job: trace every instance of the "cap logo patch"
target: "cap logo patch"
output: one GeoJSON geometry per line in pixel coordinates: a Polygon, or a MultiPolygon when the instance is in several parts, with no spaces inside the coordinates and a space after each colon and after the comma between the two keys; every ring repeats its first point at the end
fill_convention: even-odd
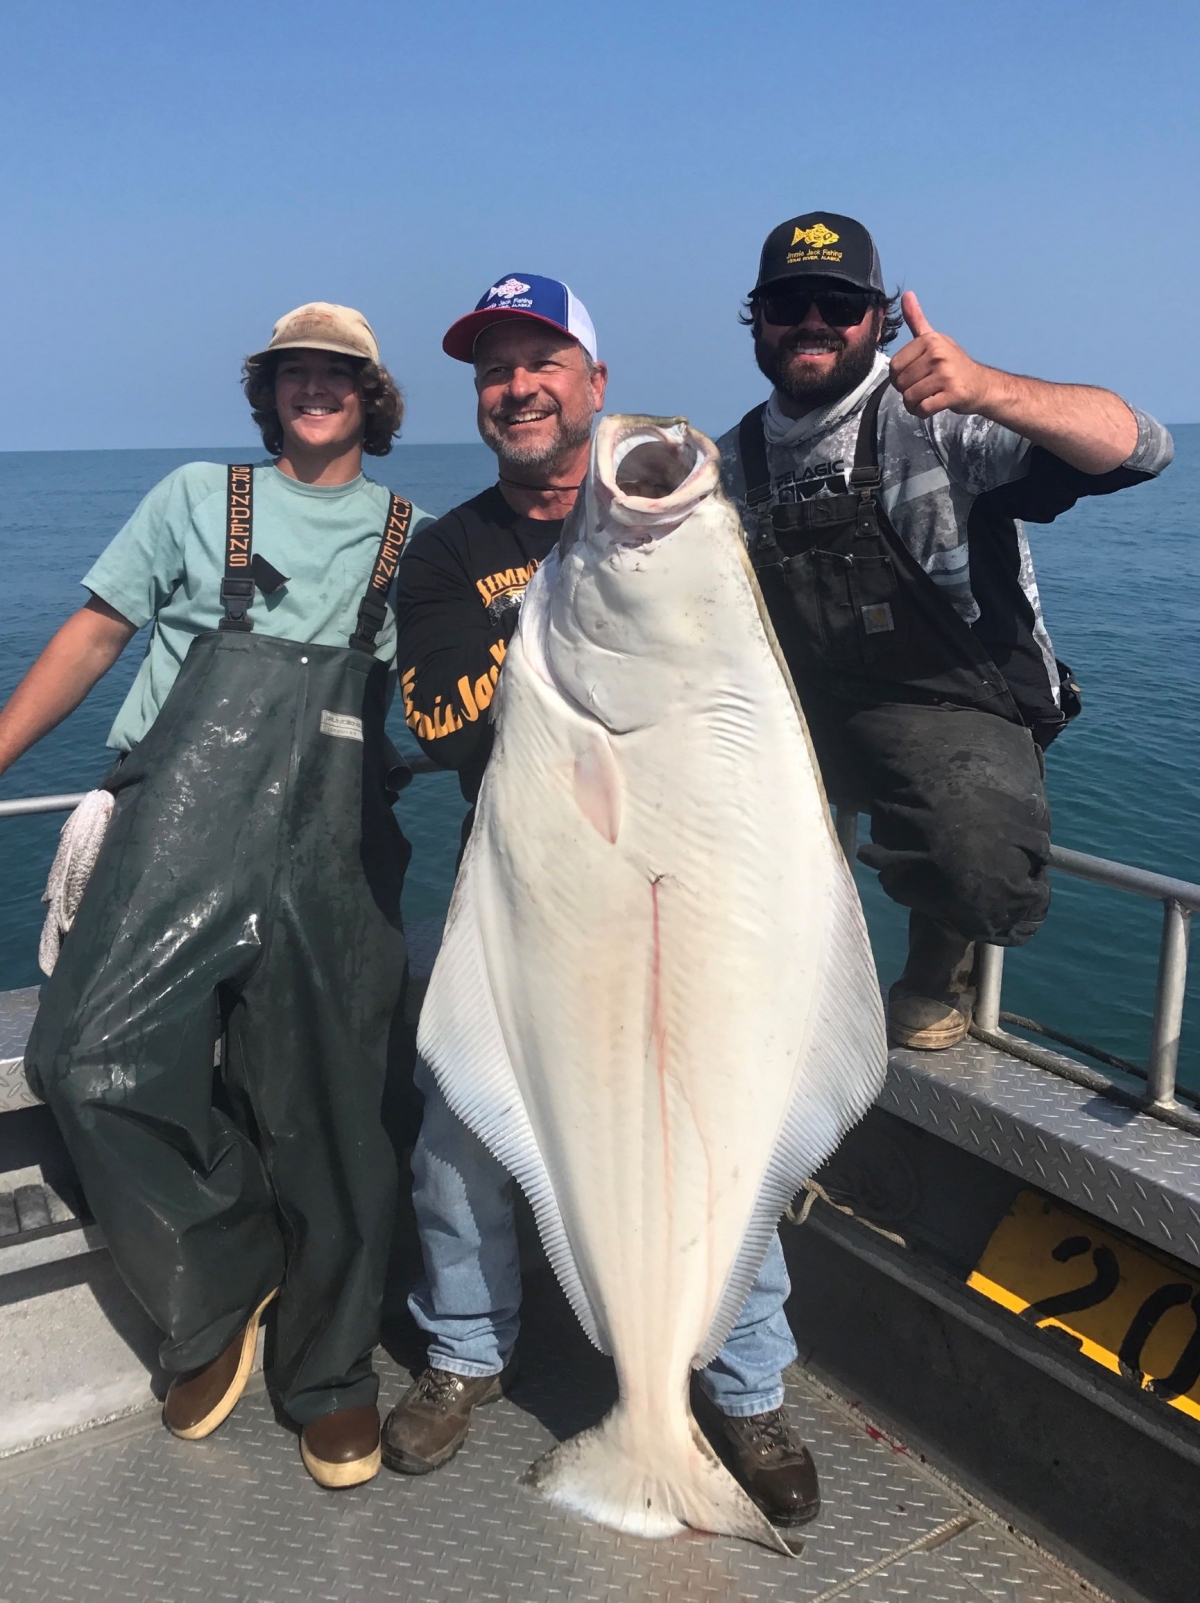
{"type": "Polygon", "coordinates": [[[511,301],[520,296],[524,296],[531,286],[513,277],[506,280],[494,286],[489,290],[486,300],[490,302],[494,300],[501,301],[511,301]]]}
{"type": "Polygon", "coordinates": [[[807,244],[814,249],[821,249],[837,242],[840,236],[835,232],[829,229],[822,223],[818,223],[806,230],[796,227],[791,243],[793,247],[801,243],[807,244]]]}

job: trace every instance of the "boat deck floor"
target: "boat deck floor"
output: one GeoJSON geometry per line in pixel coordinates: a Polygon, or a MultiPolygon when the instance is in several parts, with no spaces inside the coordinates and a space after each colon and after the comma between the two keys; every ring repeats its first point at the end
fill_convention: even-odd
{"type": "MultiPolygon", "coordinates": [[[[208,1603],[313,1603],[421,1598],[422,1603],[592,1603],[717,1603],[721,1600],[822,1600],[1029,1603],[1095,1600],[1101,1595],[955,1486],[952,1480],[877,1429],[854,1407],[798,1368],[789,1378],[788,1410],[820,1469],[825,1507],[791,1560],[747,1543],[694,1532],[656,1543],[623,1536],[554,1509],[521,1483],[522,1471],[556,1441],[601,1418],[615,1395],[611,1365],[588,1346],[547,1274],[538,1273],[527,1284],[521,1377],[510,1397],[476,1413],[466,1444],[454,1460],[428,1477],[412,1478],[385,1472],[367,1486],[335,1493],[319,1490],[302,1469],[295,1435],[279,1419],[259,1376],[231,1417],[208,1441],[187,1444],[168,1435],[151,1408],[0,1461],[0,1594],[6,1603],[133,1603],[201,1599],[208,1603]]],[[[402,1338],[381,1359],[383,1407],[394,1404],[408,1381],[402,1338]]]]}

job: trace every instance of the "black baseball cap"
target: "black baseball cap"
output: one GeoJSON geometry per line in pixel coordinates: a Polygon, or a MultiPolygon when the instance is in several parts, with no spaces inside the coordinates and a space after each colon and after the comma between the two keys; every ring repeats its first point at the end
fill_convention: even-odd
{"type": "Polygon", "coordinates": [[[817,276],[842,280],[855,287],[885,294],[878,251],[869,232],[854,219],[836,213],[814,212],[791,219],[775,228],[768,236],[762,249],[758,279],[751,296],[766,287],[797,277],[817,276]]]}

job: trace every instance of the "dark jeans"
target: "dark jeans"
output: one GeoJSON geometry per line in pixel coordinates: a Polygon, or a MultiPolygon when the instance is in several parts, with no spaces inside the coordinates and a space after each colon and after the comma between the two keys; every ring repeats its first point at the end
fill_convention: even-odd
{"type": "Polygon", "coordinates": [[[853,801],[871,816],[871,844],[860,851],[859,860],[878,871],[884,892],[899,903],[937,919],[973,940],[1014,947],[1029,941],[1046,916],[1051,891],[1046,870],[1050,841],[1050,814],[1043,783],[1044,762],[1028,730],[994,714],[956,706],[889,704],[863,706],[801,691],[830,801],[853,801]]]}

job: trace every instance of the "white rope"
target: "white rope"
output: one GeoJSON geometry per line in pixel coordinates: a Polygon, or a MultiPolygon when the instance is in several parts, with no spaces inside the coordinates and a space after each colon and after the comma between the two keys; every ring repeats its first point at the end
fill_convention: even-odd
{"type": "Polygon", "coordinates": [[[903,1247],[908,1245],[904,1237],[889,1231],[856,1213],[851,1207],[836,1203],[819,1183],[811,1179],[803,1182],[803,1190],[807,1193],[798,1212],[793,1205],[786,1210],[784,1217],[790,1222],[798,1226],[805,1223],[815,1202],[819,1199],[835,1210],[851,1218],[892,1242],[903,1247]]]}

